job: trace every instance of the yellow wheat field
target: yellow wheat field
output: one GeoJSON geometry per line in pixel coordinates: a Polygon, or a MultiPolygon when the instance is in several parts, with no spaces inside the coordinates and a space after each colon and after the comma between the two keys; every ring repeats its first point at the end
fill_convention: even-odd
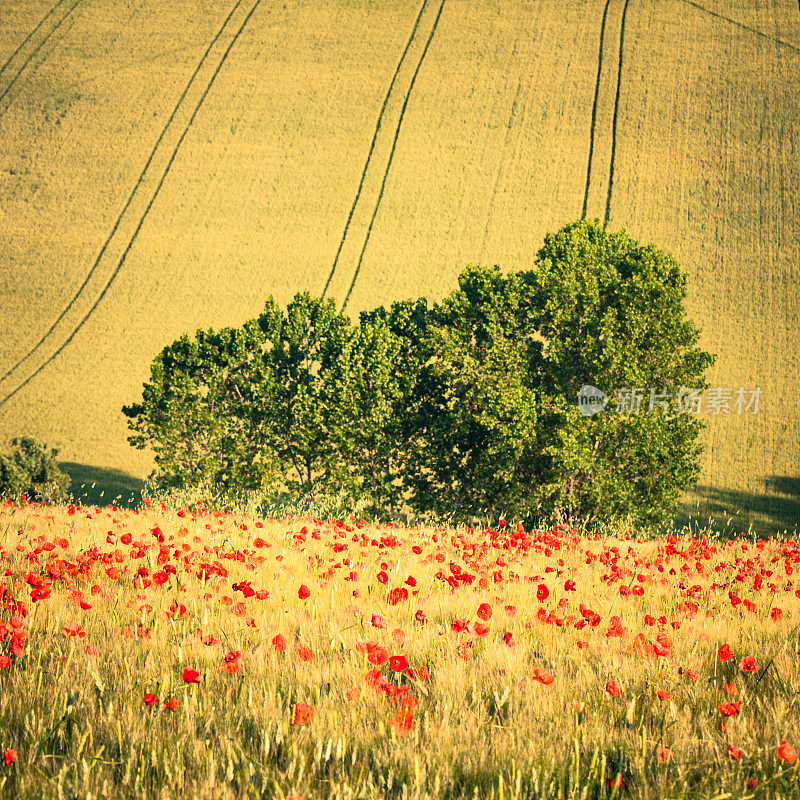
{"type": "Polygon", "coordinates": [[[0,9],[0,376],[0,438],[29,432],[60,448],[63,460],[145,475],[150,458],[127,447],[122,405],[136,400],[153,356],[184,331],[238,324],[257,314],[270,293],[285,303],[297,290],[325,291],[353,312],[407,296],[443,297],[467,263],[529,268],[545,234],[585,214],[670,250],[690,275],[689,311],[703,330],[702,346],[718,354],[712,386],[763,390],[758,415],[710,415],[700,490],[686,500],[701,502],[700,515],[743,509],[743,522],[790,528],[798,516],[798,304],[800,145],[796,110],[800,96],[800,9],[787,2],[723,3],[716,0],[591,0],[370,2],[241,0],[161,3],[23,0],[0,9]]]}

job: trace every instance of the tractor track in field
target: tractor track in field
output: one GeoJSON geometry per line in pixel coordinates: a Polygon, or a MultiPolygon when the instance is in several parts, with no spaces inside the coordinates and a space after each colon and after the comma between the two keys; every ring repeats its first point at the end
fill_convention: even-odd
{"type": "MultiPolygon", "coordinates": [[[[711,10],[692,0],[680,0],[684,3],[691,6],[699,11],[707,14],[748,32],[758,37],[766,39],[796,52],[800,52],[800,47],[784,40],[737,21],[727,16],[711,10]]],[[[800,11],[800,0],[798,0],[798,11],[800,11]]]]}
{"type": "Polygon", "coordinates": [[[341,253],[344,246],[357,205],[361,195],[367,173],[389,100],[391,96],[400,71],[417,32],[422,17],[426,8],[428,0],[423,1],[409,37],[397,65],[380,109],[367,156],[353,203],[350,209],[328,278],[321,294],[321,298],[324,299],[336,271],[341,253]]]}
{"type": "Polygon", "coordinates": [[[619,51],[617,75],[611,134],[611,151],[608,182],[608,186],[604,220],[604,224],[609,225],[614,179],[618,124],[618,117],[623,67],[624,45],[626,18],[630,0],[625,0],[621,20],[619,42],[619,51]]]}
{"type": "Polygon", "coordinates": [[[596,126],[599,95],[600,94],[603,59],[604,42],[608,13],[611,0],[606,0],[601,25],[598,55],[598,63],[594,94],[590,127],[590,140],[584,196],[581,218],[585,219],[587,214],[589,191],[591,183],[593,157],[595,148],[596,126]]]}
{"type": "Polygon", "coordinates": [[[382,200],[405,114],[415,83],[436,31],[443,11],[446,0],[441,0],[436,16],[406,92],[397,123],[391,147],[375,204],[351,282],[342,305],[343,312],[346,308],[357,280],[376,217],[382,200]]]}
{"type": "Polygon", "coordinates": [[[11,102],[5,102],[8,95],[17,83],[20,77],[28,66],[56,32],[84,0],[74,0],[67,10],[52,27],[44,25],[50,17],[55,14],[57,9],[61,6],[62,10],[68,0],[59,0],[46,14],[0,68],[0,77],[6,71],[17,56],[24,59],[21,64],[11,76],[10,80],[0,90],[0,115],[4,114],[11,102]],[[29,44],[31,50],[26,54],[29,44]],[[43,32],[42,36],[36,35],[43,32]]]}
{"type": "MultiPolygon", "coordinates": [[[[69,345],[97,308],[118,275],[160,191],[187,134],[232,49],[262,0],[256,0],[233,35],[206,84],[170,155],[154,189],[129,239],[99,294],[83,317],[74,325],[62,343],[26,378],[0,399],[0,408],[26,386],[69,345]]],[[[82,284],[58,318],[34,346],[8,370],[0,378],[0,385],[6,380],[52,337],[58,326],[79,299],[102,262],[103,257],[116,234],[143,183],[160,147],[179,111],[195,79],[206,62],[211,51],[228,27],[230,21],[245,0],[237,1],[204,53],[177,102],[166,124],[162,130],[136,182],[90,270],[82,284]]]]}
{"type": "Polygon", "coordinates": [[[5,71],[11,62],[37,32],[39,29],[56,10],[60,6],[66,1],[64,0],[59,0],[45,15],[27,36],[18,46],[0,67],[0,76],[5,71]]]}
{"type": "Polygon", "coordinates": [[[606,0],[604,7],[600,31],[598,54],[598,61],[589,133],[589,148],[581,218],[586,219],[589,210],[590,194],[605,162],[603,155],[597,156],[603,142],[608,141],[606,172],[607,176],[603,217],[605,226],[610,220],[615,170],[621,88],[624,62],[626,23],[630,0],[624,0],[620,14],[618,43],[616,47],[617,59],[615,78],[603,77],[604,65],[608,54],[604,54],[605,49],[611,45],[606,44],[612,0],[606,0]],[[610,82],[614,80],[613,101],[613,109],[609,114],[608,102],[603,103],[603,96],[610,96],[610,82]],[[597,133],[607,124],[610,131],[610,137],[606,139],[597,133]],[[605,84],[606,92],[602,92],[605,84]]]}

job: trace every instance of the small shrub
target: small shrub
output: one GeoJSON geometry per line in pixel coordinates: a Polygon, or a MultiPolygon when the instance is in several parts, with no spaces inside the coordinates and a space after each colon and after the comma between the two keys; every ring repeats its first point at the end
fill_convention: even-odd
{"type": "Polygon", "coordinates": [[[14,438],[11,443],[13,449],[10,455],[0,455],[0,497],[7,499],[18,499],[22,494],[30,501],[45,501],[49,503],[56,503],[65,501],[70,481],[69,476],[60,470],[56,461],[58,449],[48,449],[34,438],[28,437],[14,438]]]}

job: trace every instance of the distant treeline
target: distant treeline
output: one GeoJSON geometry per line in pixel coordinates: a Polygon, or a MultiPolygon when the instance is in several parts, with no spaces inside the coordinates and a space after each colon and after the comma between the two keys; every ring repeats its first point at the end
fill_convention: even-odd
{"type": "Polygon", "coordinates": [[[282,493],[311,502],[334,496],[386,518],[405,511],[462,521],[488,515],[528,521],[557,516],[590,522],[628,519],[651,525],[672,511],[680,492],[698,479],[701,420],[678,407],[682,388],[706,389],[704,374],[714,357],[698,348],[699,329],[685,315],[686,278],[673,258],[653,245],[641,246],[624,231],[610,233],[597,221],[579,221],[547,237],[531,269],[504,275],[498,268],[469,267],[459,276],[457,289],[439,303],[411,299],[362,313],[356,325],[331,301],[299,293],[284,310],[270,297],[261,316],[238,327],[183,336],[156,356],[141,402],[126,407],[133,446],[153,449],[157,468],[152,478],[161,489],[207,489],[221,499],[252,491],[268,498],[282,493]],[[578,405],[578,392],[586,384],[608,394],[608,407],[588,416],[578,405]],[[642,403],[614,407],[616,398],[635,388],[641,389],[642,403]],[[651,388],[659,402],[651,409],[651,388]]]}

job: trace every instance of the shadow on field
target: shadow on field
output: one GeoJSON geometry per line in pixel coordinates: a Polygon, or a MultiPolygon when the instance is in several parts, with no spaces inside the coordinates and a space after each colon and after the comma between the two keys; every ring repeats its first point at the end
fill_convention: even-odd
{"type": "Polygon", "coordinates": [[[71,478],[69,492],[74,503],[96,506],[116,505],[120,507],[135,507],[141,504],[144,481],[119,470],[72,462],[60,462],[58,467],[71,478]]]}
{"type": "Polygon", "coordinates": [[[800,524],[800,478],[787,476],[773,476],[764,481],[764,492],[757,493],[721,489],[700,485],[688,493],[674,522],[677,527],[689,526],[693,529],[709,527],[717,533],[730,536],[751,530],[758,535],[765,536],[780,534],[787,532],[797,534],[800,524]]]}

